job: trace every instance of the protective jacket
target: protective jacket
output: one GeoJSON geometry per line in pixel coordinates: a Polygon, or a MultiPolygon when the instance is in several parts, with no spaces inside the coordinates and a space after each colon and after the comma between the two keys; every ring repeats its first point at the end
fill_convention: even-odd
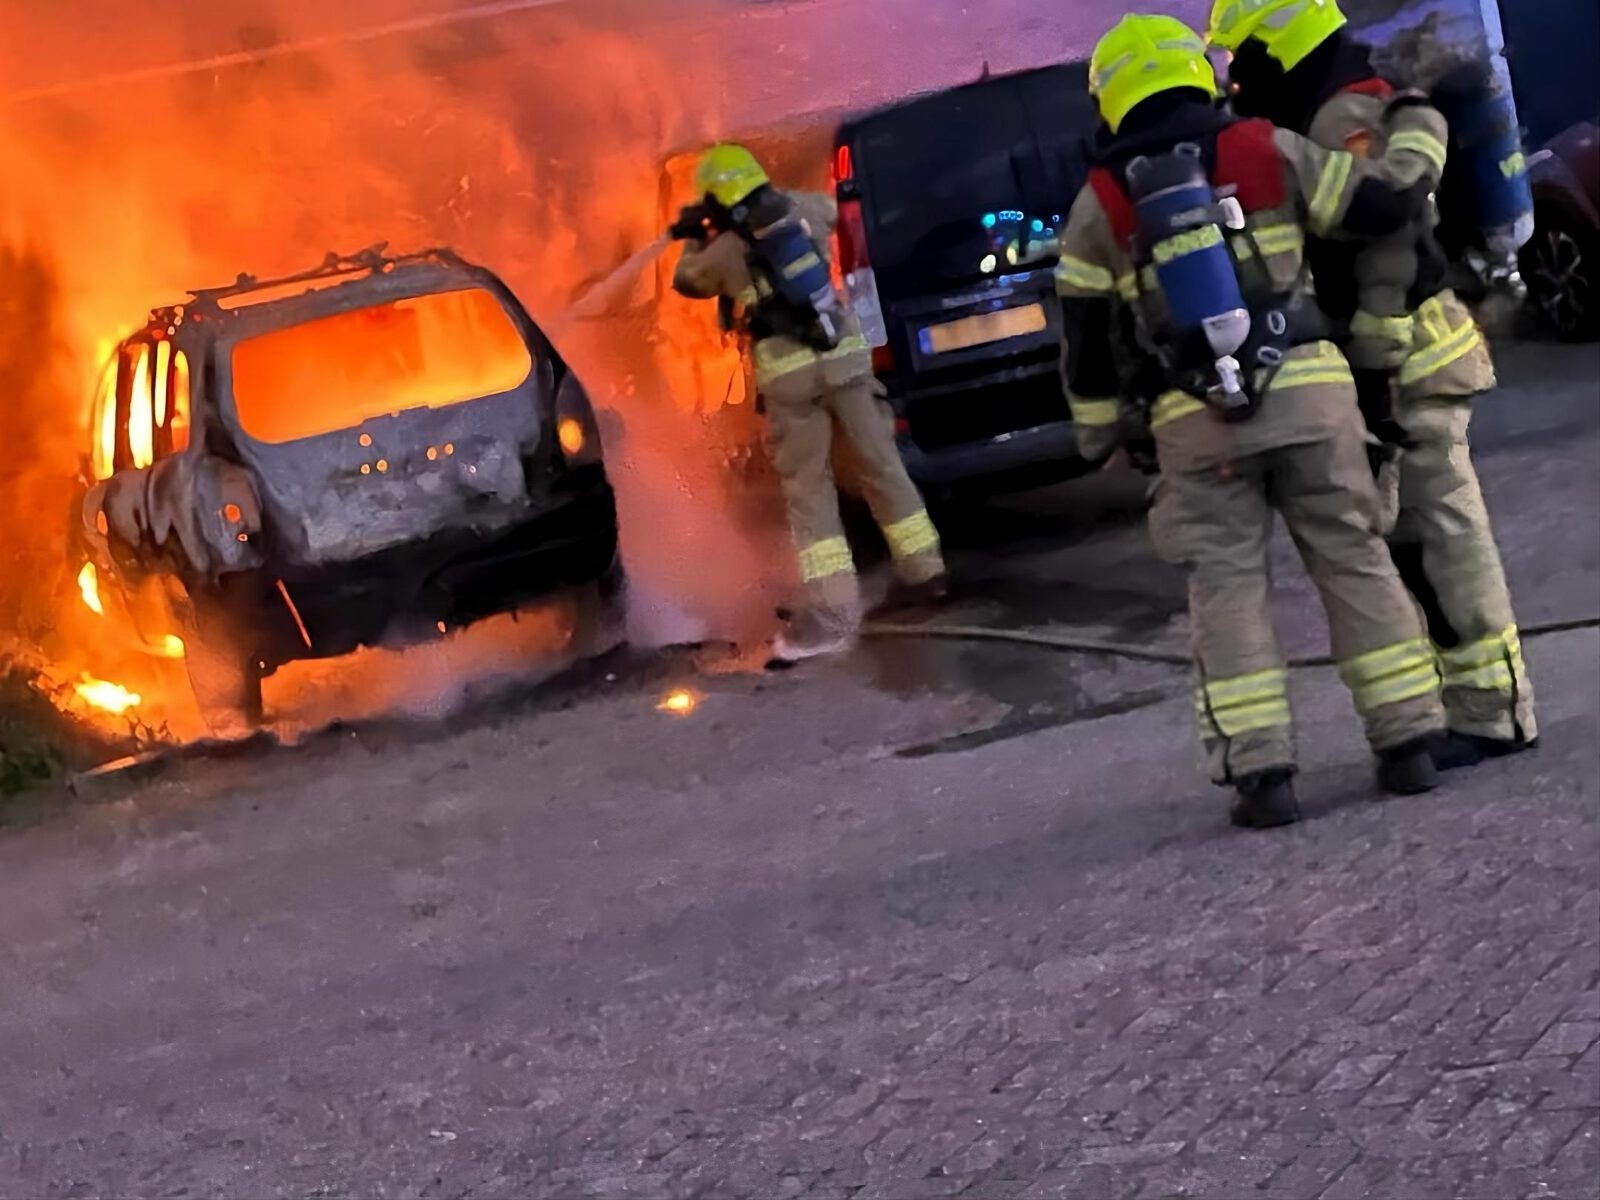
{"type": "MultiPolygon", "coordinates": [[[[1248,304],[1262,317],[1316,307],[1305,255],[1306,234],[1385,233],[1403,224],[1413,205],[1391,182],[1404,162],[1358,162],[1350,153],[1328,151],[1264,121],[1232,122],[1202,103],[1175,105],[1101,148],[1101,165],[1076,202],[1065,233],[1058,277],[1067,335],[1064,369],[1072,411],[1086,453],[1106,452],[1117,438],[1123,395],[1147,406],[1161,467],[1150,531],[1161,556],[1187,570],[1196,667],[1195,712],[1214,781],[1224,784],[1295,765],[1295,742],[1284,657],[1274,637],[1266,556],[1275,511],[1285,519],[1325,604],[1334,654],[1375,749],[1411,744],[1443,726],[1435,656],[1377,531],[1377,502],[1351,370],[1337,347],[1309,325],[1291,337],[1281,363],[1253,362],[1260,408],[1244,422],[1225,423],[1203,399],[1172,386],[1165,368],[1154,369],[1148,343],[1165,319],[1156,272],[1135,265],[1130,217],[1118,169],[1139,155],[1167,152],[1176,144],[1201,145],[1214,189],[1232,194],[1243,211],[1243,228],[1224,232],[1248,304]],[[1123,314],[1132,312],[1144,346],[1116,352],[1123,314]]],[[[1412,154],[1401,145],[1390,152],[1395,160],[1412,154]]]]}
{"type": "MultiPolygon", "coordinates": [[[[752,248],[737,233],[723,233],[705,242],[686,245],[673,282],[677,290],[694,299],[722,298],[735,304],[735,327],[741,334],[765,411],[768,447],[783,493],[800,578],[811,615],[838,633],[853,629],[858,618],[859,597],[854,561],[840,514],[835,477],[836,455],[847,454],[853,477],[882,531],[900,581],[914,587],[945,574],[938,535],[918,490],[908,476],[895,439],[893,413],[879,395],[868,346],[855,315],[845,310],[840,345],[826,353],[762,320],[763,278],[752,266],[752,248]]],[[[810,230],[817,253],[826,260],[837,207],[821,195],[797,194],[787,197],[810,230]]]]}
{"type": "MultiPolygon", "coordinates": [[[[752,248],[737,233],[723,232],[707,241],[687,243],[674,276],[674,289],[693,299],[723,298],[734,306],[734,327],[743,338],[758,392],[780,377],[821,363],[830,385],[839,386],[871,375],[870,349],[853,314],[846,311],[839,346],[823,354],[792,334],[766,328],[759,316],[763,304],[770,299],[770,289],[752,266],[752,248]]],[[[838,216],[834,200],[815,193],[789,193],[785,195],[807,227],[818,255],[828,262],[831,258],[830,237],[838,216]]]]}
{"type": "MultiPolygon", "coordinates": [[[[1446,260],[1434,236],[1439,216],[1431,202],[1407,226],[1360,249],[1352,258],[1347,248],[1314,242],[1311,252],[1323,309],[1343,327],[1337,331],[1355,368],[1396,372],[1402,397],[1470,396],[1494,387],[1495,375],[1489,349],[1469,311],[1446,285],[1446,260]]],[[[1387,82],[1371,76],[1342,85],[1318,108],[1308,127],[1309,137],[1321,146],[1343,148],[1362,157],[1384,156],[1397,147],[1411,151],[1408,172],[1436,189],[1446,164],[1447,132],[1442,115],[1426,103],[1395,91],[1387,82]]]]}
{"type": "MultiPolygon", "coordinates": [[[[1496,386],[1491,350],[1468,309],[1444,284],[1444,261],[1433,236],[1436,214],[1431,206],[1403,231],[1373,243],[1351,260],[1332,247],[1312,247],[1319,295],[1332,318],[1349,317],[1347,351],[1354,365],[1380,370],[1379,387],[1394,379],[1392,417],[1385,423],[1406,445],[1400,460],[1392,550],[1406,583],[1425,611],[1439,657],[1450,726],[1457,732],[1522,745],[1538,737],[1535,704],[1506,576],[1467,441],[1471,412],[1468,398],[1496,386]]],[[[1321,75],[1323,98],[1308,120],[1311,137],[1322,145],[1378,156],[1406,146],[1428,165],[1424,180],[1436,187],[1445,167],[1446,141],[1442,118],[1430,107],[1397,103],[1393,88],[1372,76],[1366,55],[1352,50],[1333,56],[1334,68],[1321,75]]]]}
{"type": "Polygon", "coordinates": [[[1352,154],[1326,151],[1303,138],[1262,121],[1235,122],[1203,105],[1185,104],[1153,125],[1103,144],[1091,181],[1076,200],[1063,237],[1056,282],[1064,307],[1066,334],[1063,370],[1068,398],[1084,454],[1100,458],[1117,442],[1129,406],[1135,423],[1146,413],[1163,463],[1182,468],[1213,465],[1269,447],[1315,440],[1342,417],[1329,408],[1327,389],[1347,389],[1353,380],[1343,355],[1304,318],[1315,311],[1315,295],[1305,258],[1307,234],[1370,236],[1400,227],[1417,205],[1417,197],[1400,192],[1396,181],[1420,175],[1416,152],[1400,142],[1379,159],[1359,163],[1352,154]],[[1166,303],[1152,268],[1135,269],[1132,212],[1121,178],[1126,164],[1142,154],[1165,152],[1181,142],[1201,145],[1214,186],[1235,195],[1244,211],[1245,228],[1226,235],[1247,295],[1292,315],[1304,333],[1290,345],[1281,366],[1257,369],[1256,384],[1269,395],[1255,418],[1230,426],[1210,417],[1204,400],[1174,387],[1140,350],[1118,345],[1119,307],[1129,311],[1145,334],[1164,325],[1166,303]]]}

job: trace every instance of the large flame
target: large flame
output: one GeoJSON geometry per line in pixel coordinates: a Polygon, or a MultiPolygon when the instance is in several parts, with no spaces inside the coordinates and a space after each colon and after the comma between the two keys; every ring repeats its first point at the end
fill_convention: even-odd
{"type": "MultiPolygon", "coordinates": [[[[385,239],[397,250],[446,244],[499,272],[549,330],[607,415],[605,451],[620,492],[625,556],[641,606],[685,609],[720,629],[771,610],[763,582],[784,556],[752,541],[727,518],[723,450],[698,413],[731,393],[731,359],[701,305],[686,336],[656,336],[658,275],[645,260],[604,318],[564,324],[558,318],[582,288],[657,239],[664,223],[663,162],[723,131],[712,105],[724,71],[715,42],[678,38],[667,21],[653,32],[603,26],[579,5],[473,4],[424,21],[420,0],[244,0],[224,6],[87,0],[85,5],[6,5],[0,24],[0,162],[8,182],[0,198],[0,331],[0,434],[12,465],[0,478],[0,653],[10,644],[31,647],[82,703],[109,700],[184,735],[201,732],[182,669],[178,634],[131,637],[108,602],[111,582],[62,559],[82,485],[161,454],[164,411],[176,446],[187,436],[189,364],[160,340],[134,360],[129,419],[119,431],[111,349],[158,305],[183,300],[188,288],[305,269],[330,249],[350,250],[385,239]],[[703,363],[707,330],[717,364],[703,363]]],[[[419,661],[451,688],[464,668],[461,655],[383,658],[367,682],[372,699],[414,692],[419,661]]]]}

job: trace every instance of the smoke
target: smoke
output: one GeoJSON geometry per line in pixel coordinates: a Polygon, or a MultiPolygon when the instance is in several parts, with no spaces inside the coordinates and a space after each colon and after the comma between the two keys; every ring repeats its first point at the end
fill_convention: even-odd
{"type": "MultiPolygon", "coordinates": [[[[556,338],[602,409],[622,513],[624,552],[639,601],[634,631],[649,636],[740,636],[770,604],[774,534],[729,512],[724,435],[673,395],[649,290],[651,271],[599,321],[556,322],[576,293],[659,235],[661,167],[669,152],[704,142],[723,121],[714,104],[722,67],[714,50],[634,36],[638,3],[612,3],[603,19],[574,4],[446,4],[444,0],[243,0],[233,3],[88,0],[72,5],[5,6],[0,31],[0,161],[8,186],[0,191],[1,437],[9,463],[0,474],[0,651],[8,637],[60,664],[57,674],[134,672],[130,687],[167,699],[173,668],[128,660],[103,622],[78,605],[65,540],[74,477],[80,470],[93,382],[111,344],[140,323],[150,306],[181,299],[189,288],[307,267],[326,253],[387,241],[397,250],[445,244],[499,272],[556,338]]],[[[486,655],[410,653],[393,672],[411,687],[420,669],[447,695],[486,655]]],[[[183,701],[145,706],[188,728],[183,701]]],[[[367,693],[384,694],[383,669],[362,670],[367,693]]]]}

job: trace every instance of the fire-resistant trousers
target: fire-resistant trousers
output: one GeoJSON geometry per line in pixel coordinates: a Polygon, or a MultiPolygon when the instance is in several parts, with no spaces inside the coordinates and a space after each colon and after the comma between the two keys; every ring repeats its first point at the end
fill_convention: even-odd
{"type": "Polygon", "coordinates": [[[1441,665],[1448,724],[1456,732],[1523,744],[1537,737],[1534,695],[1525,664],[1505,573],[1468,445],[1471,404],[1468,398],[1402,399],[1395,415],[1410,441],[1399,462],[1399,514],[1391,542],[1404,580],[1424,610],[1441,665]]]}
{"type": "Polygon", "coordinates": [[[770,453],[781,484],[807,602],[822,620],[852,629],[859,618],[859,599],[854,561],[841,520],[833,460],[835,441],[851,458],[851,472],[887,542],[899,579],[913,585],[928,582],[944,572],[940,541],[918,490],[909,478],[894,439],[892,411],[877,395],[870,373],[832,383],[822,362],[761,383],[770,453]]]}
{"type": "Polygon", "coordinates": [[[1296,749],[1284,657],[1273,632],[1267,550],[1275,512],[1281,513],[1328,614],[1333,654],[1375,750],[1392,748],[1442,730],[1444,721],[1434,649],[1377,528],[1378,501],[1360,424],[1353,419],[1333,427],[1321,438],[1258,451],[1218,467],[1163,472],[1151,518],[1152,535],[1162,556],[1187,568],[1197,676],[1194,706],[1213,781],[1224,785],[1258,772],[1296,766],[1296,749]]]}

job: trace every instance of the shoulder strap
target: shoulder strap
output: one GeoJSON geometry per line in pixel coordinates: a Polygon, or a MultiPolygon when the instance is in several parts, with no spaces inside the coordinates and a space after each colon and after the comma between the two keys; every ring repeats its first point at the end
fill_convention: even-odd
{"type": "Polygon", "coordinates": [[[1394,97],[1396,90],[1392,84],[1382,78],[1374,77],[1369,79],[1358,81],[1347,85],[1340,89],[1340,93],[1350,93],[1374,97],[1383,100],[1388,100],[1394,97]]]}
{"type": "Polygon", "coordinates": [[[1284,163],[1276,143],[1274,126],[1267,120],[1249,120],[1235,123],[1223,131],[1217,138],[1217,163],[1213,181],[1218,185],[1233,185],[1241,207],[1248,213],[1283,207],[1288,198],[1284,163]]]}
{"type": "Polygon", "coordinates": [[[1126,249],[1131,243],[1137,228],[1137,219],[1133,205],[1119,179],[1109,170],[1103,167],[1097,167],[1090,172],[1088,181],[1108,219],[1111,229],[1119,247],[1126,249]]]}

